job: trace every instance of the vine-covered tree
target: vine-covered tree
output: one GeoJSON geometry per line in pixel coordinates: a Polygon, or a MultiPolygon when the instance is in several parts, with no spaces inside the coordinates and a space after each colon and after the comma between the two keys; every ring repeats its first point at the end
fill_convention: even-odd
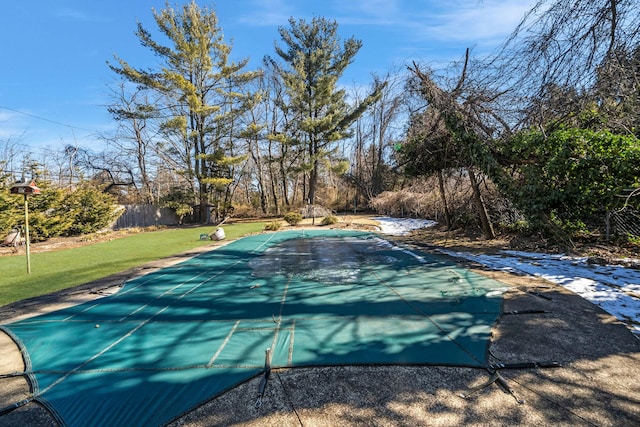
{"type": "MultiPolygon", "coordinates": [[[[215,196],[226,195],[228,187],[233,181],[234,166],[243,161],[245,157],[234,152],[235,132],[239,131],[237,118],[245,112],[255,95],[242,90],[246,84],[260,75],[258,71],[244,71],[249,59],[234,62],[230,60],[231,46],[225,43],[215,12],[197,5],[194,0],[177,10],[168,6],[160,11],[154,11],[154,18],[161,33],[171,44],[167,46],[155,40],[152,33],[139,24],[136,33],[142,45],[154,52],[161,62],[155,70],[136,68],[117,56],[117,65],[110,65],[111,69],[129,81],[161,96],[156,104],[143,108],[146,115],[152,108],[163,132],[162,148],[169,157],[181,160],[173,166],[192,182],[194,195],[199,203],[199,218],[202,223],[208,220],[208,207],[213,201],[224,210],[228,206],[220,205],[219,200],[210,200],[215,196]]],[[[215,212],[224,216],[225,212],[215,212]]]]}
{"type": "Polygon", "coordinates": [[[448,169],[461,166],[462,159],[458,157],[459,151],[438,110],[431,108],[427,108],[422,111],[414,112],[409,119],[409,126],[406,138],[399,151],[399,158],[406,174],[410,176],[429,176],[436,174],[438,181],[438,190],[443,208],[444,217],[447,228],[451,228],[453,224],[448,205],[444,174],[448,169]]]}
{"type": "MultiPolygon", "coordinates": [[[[477,168],[503,186],[507,186],[511,181],[504,172],[494,155],[490,142],[493,131],[490,119],[500,122],[500,118],[495,114],[484,111],[480,113],[474,110],[478,97],[478,92],[471,91],[465,92],[469,54],[467,49],[464,65],[456,85],[452,90],[445,90],[436,83],[431,70],[423,71],[415,62],[411,69],[415,77],[415,86],[429,106],[434,110],[433,126],[437,126],[439,119],[445,124],[446,131],[441,132],[445,146],[451,144],[455,147],[456,157],[452,162],[466,169],[473,192],[474,201],[485,237],[489,239],[495,238],[495,231],[479,186],[479,180],[473,168],[477,168]]],[[[425,151],[433,142],[430,137],[423,140],[425,151]]]]}

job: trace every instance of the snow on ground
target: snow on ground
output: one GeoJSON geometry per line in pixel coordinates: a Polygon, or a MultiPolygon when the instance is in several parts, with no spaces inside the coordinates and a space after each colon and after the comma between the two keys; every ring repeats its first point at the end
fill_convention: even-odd
{"type": "Polygon", "coordinates": [[[409,234],[413,230],[430,227],[436,225],[436,221],[422,219],[402,218],[376,217],[375,220],[379,222],[379,226],[380,230],[383,234],[400,236],[409,234]]]}
{"type": "MultiPolygon", "coordinates": [[[[495,255],[475,254],[441,249],[440,252],[455,257],[474,261],[492,269],[540,277],[564,287],[597,305],[627,325],[636,335],[640,336],[640,270],[611,265],[599,265],[589,264],[585,258],[516,251],[503,251],[495,255]]],[[[375,219],[380,222],[381,233],[392,235],[404,235],[415,229],[433,226],[435,222],[427,220],[401,219],[384,217],[375,219]]]]}

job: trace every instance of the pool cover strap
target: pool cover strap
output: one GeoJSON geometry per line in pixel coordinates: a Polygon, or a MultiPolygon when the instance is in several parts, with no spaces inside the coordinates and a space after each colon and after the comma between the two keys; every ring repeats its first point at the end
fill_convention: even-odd
{"type": "Polygon", "coordinates": [[[263,398],[270,375],[271,371],[270,360],[270,349],[266,349],[265,354],[265,363],[264,374],[260,382],[258,389],[257,399],[255,405],[256,409],[257,408],[261,407],[263,398]]]}

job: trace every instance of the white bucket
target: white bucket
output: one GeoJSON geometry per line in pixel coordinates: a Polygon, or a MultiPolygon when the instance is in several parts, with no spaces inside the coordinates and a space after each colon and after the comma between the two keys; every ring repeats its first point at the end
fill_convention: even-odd
{"type": "Polygon", "coordinates": [[[224,240],[225,238],[225,233],[223,229],[221,228],[217,228],[215,232],[211,235],[212,240],[224,240]]]}

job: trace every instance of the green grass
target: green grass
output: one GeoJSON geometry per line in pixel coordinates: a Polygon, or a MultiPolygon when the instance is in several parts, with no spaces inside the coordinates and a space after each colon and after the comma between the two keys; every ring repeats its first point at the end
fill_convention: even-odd
{"type": "MultiPolygon", "coordinates": [[[[176,254],[191,249],[213,243],[209,240],[199,240],[200,234],[210,234],[216,230],[214,226],[189,228],[175,228],[158,231],[138,233],[112,240],[64,250],[35,253],[31,254],[31,274],[27,274],[25,252],[17,255],[0,257],[0,306],[24,299],[43,295],[82,284],[124,271],[139,265],[176,254]]],[[[224,226],[226,240],[232,240],[242,236],[264,230],[264,222],[254,222],[228,225],[224,226]]]]}

